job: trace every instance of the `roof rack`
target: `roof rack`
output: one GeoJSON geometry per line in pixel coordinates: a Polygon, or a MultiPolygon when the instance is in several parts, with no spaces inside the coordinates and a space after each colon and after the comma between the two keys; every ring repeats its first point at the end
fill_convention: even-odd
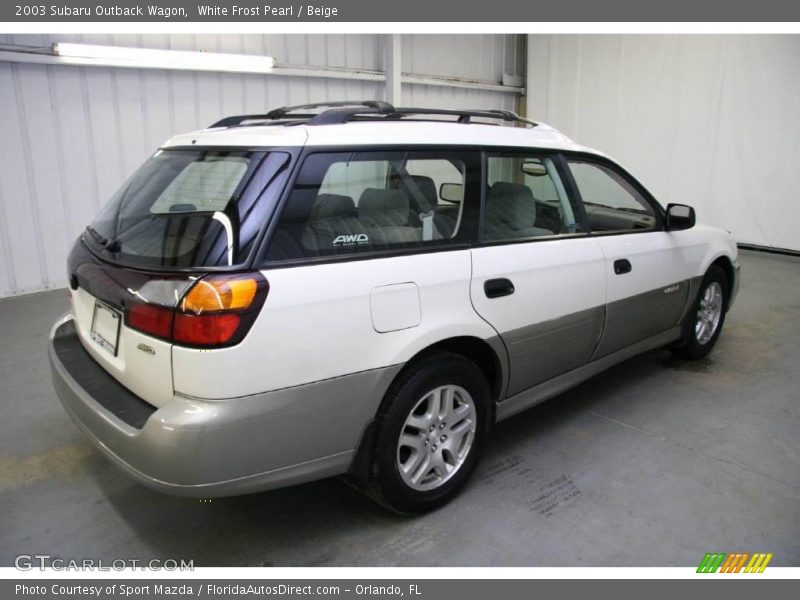
{"type": "Polygon", "coordinates": [[[249,121],[275,121],[275,124],[305,121],[306,125],[344,124],[352,120],[400,120],[406,117],[443,116],[456,116],[458,124],[470,124],[472,118],[499,119],[508,122],[524,123],[535,127],[539,124],[510,111],[489,109],[476,110],[432,109],[409,107],[395,108],[392,104],[382,101],[363,101],[357,102],[343,101],[290,106],[278,108],[263,114],[240,115],[227,117],[212,124],[210,128],[234,127],[249,121]],[[312,110],[321,108],[327,109],[316,113],[297,112],[312,110]]]}
{"type": "Polygon", "coordinates": [[[476,118],[499,119],[509,122],[518,122],[534,126],[539,125],[535,121],[522,117],[511,111],[495,109],[465,110],[451,109],[400,108],[397,108],[391,116],[397,115],[401,117],[406,115],[415,116],[433,115],[458,116],[457,123],[466,124],[471,123],[471,118],[476,117],[476,118]]]}
{"type": "MultiPolygon", "coordinates": [[[[334,122],[346,122],[345,116],[353,116],[357,114],[387,114],[395,111],[394,105],[383,101],[338,101],[334,102],[317,103],[289,106],[274,109],[264,114],[257,114],[230,116],[212,124],[209,128],[234,127],[248,121],[293,120],[306,120],[310,122],[329,113],[333,113],[330,118],[334,115],[339,115],[334,122]],[[324,108],[330,109],[318,113],[292,114],[298,111],[319,109],[324,108]]],[[[322,124],[318,122],[314,124],[322,124]]]]}

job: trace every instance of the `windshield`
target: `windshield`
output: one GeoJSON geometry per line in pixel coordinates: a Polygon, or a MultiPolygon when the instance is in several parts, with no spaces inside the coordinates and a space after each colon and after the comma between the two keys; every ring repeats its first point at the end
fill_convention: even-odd
{"type": "Polygon", "coordinates": [[[199,148],[187,150],[159,150],[116,193],[89,227],[84,238],[95,251],[125,265],[146,268],[183,268],[238,265],[248,257],[260,228],[266,221],[266,215],[284,184],[288,172],[289,154],[284,152],[233,150],[211,150],[199,148]]]}

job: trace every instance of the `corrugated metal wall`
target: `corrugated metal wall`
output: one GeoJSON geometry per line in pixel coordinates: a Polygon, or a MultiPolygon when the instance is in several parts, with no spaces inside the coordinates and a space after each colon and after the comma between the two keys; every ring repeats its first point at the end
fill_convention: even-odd
{"type": "MultiPolygon", "coordinates": [[[[403,35],[401,39],[402,71],[422,75],[440,75],[500,83],[503,72],[520,75],[525,73],[523,36],[496,35],[403,35]]],[[[448,108],[497,108],[518,111],[517,96],[513,94],[467,89],[434,87],[422,85],[403,84],[403,103],[409,105],[448,108]]]]}
{"type": "MultiPolygon", "coordinates": [[[[65,286],[65,255],[74,239],[116,189],[156,147],[172,134],[204,127],[225,115],[254,112],[281,105],[328,100],[384,98],[384,83],[353,80],[40,65],[0,62],[0,254],[0,296],[65,286]]],[[[377,35],[56,35],[0,35],[0,43],[46,47],[55,41],[186,50],[274,55],[280,65],[338,67],[383,70],[384,37],[377,35]]],[[[518,36],[404,35],[402,39],[402,71],[419,74],[454,76],[500,82],[503,72],[524,73],[518,36]]],[[[435,107],[516,108],[516,94],[403,84],[403,103],[435,107]]]]}

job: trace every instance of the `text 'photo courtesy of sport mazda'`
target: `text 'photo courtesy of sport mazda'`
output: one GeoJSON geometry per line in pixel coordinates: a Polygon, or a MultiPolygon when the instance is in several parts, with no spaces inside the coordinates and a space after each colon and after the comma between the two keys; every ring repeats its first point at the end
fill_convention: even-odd
{"type": "Polygon", "coordinates": [[[638,353],[662,346],[691,359],[706,356],[715,345],[739,284],[737,250],[730,233],[696,223],[693,209],[676,203],[663,208],[630,174],[604,155],[574,143],[559,132],[506,111],[397,108],[383,101],[283,107],[262,115],[227,117],[207,129],[169,139],[122,187],[75,244],[68,258],[71,310],[52,330],[49,352],[55,389],[74,422],[110,459],[142,483],[171,494],[202,497],[240,494],[346,474],[371,496],[396,511],[414,513],[438,507],[454,496],[473,474],[492,424],[549,398],[638,353]]]}

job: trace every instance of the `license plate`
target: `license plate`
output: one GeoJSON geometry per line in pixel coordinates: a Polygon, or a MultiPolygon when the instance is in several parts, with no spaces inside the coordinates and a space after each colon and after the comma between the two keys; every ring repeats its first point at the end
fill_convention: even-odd
{"type": "Polygon", "coordinates": [[[117,347],[119,335],[121,319],[121,314],[104,304],[98,301],[95,304],[90,336],[100,346],[114,356],[117,356],[117,347]]]}

